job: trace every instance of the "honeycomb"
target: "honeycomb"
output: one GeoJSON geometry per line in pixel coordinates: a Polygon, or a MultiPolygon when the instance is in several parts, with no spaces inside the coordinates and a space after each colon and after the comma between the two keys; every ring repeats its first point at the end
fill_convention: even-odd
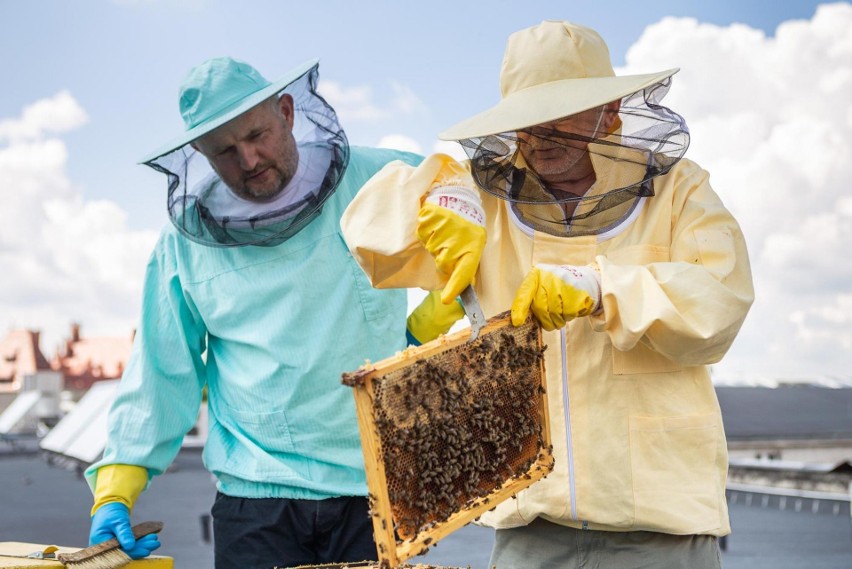
{"type": "Polygon", "coordinates": [[[421,554],[452,529],[440,528],[450,519],[466,523],[474,517],[459,519],[468,511],[486,511],[510,495],[503,490],[514,481],[513,493],[545,475],[552,468],[546,413],[542,340],[538,324],[531,320],[519,327],[512,327],[506,314],[491,319],[475,341],[467,341],[470,332],[465,331],[440,339],[366,369],[344,375],[344,383],[369,392],[367,400],[356,395],[368,468],[368,485],[380,559],[398,560],[399,551],[388,552],[380,536],[393,530],[394,544],[407,540],[409,546],[399,559],[421,554]],[[370,476],[370,453],[374,453],[380,476],[370,476]],[[365,440],[364,423],[365,416],[374,440],[365,440]],[[363,409],[363,401],[369,401],[370,409],[363,409]],[[384,484],[380,489],[375,488],[377,480],[384,484]],[[376,504],[386,498],[388,504],[376,504]],[[382,514],[388,507],[390,516],[382,514]]]}
{"type": "Polygon", "coordinates": [[[541,419],[536,401],[542,381],[538,374],[541,351],[534,343],[537,336],[533,327],[506,328],[390,373],[374,383],[374,417],[379,436],[393,518],[400,538],[409,538],[425,527],[446,519],[469,501],[486,496],[508,478],[525,473],[534,463],[543,444],[541,419]]]}

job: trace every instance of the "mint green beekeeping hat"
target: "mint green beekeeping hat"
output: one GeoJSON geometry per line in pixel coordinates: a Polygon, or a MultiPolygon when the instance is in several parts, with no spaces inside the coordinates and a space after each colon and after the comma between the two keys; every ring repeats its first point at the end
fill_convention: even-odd
{"type": "Polygon", "coordinates": [[[274,82],[270,82],[249,64],[229,57],[219,57],[211,59],[192,69],[182,83],[179,94],[179,104],[186,131],[169,143],[144,157],[139,163],[147,163],[193,141],[251,109],[272,96],[303,75],[319,63],[316,59],[304,63],[274,82]]]}
{"type": "Polygon", "coordinates": [[[324,203],[335,191],[348,165],[349,145],[334,110],[317,91],[319,67],[317,60],[307,61],[271,83],[249,64],[229,57],[220,57],[206,61],[190,71],[180,88],[179,107],[186,129],[183,134],[141,160],[146,165],[166,175],[168,190],[167,208],[171,221],[184,236],[203,245],[221,247],[253,245],[276,246],[297,233],[319,214],[324,203]],[[291,180],[271,200],[253,201],[237,196],[222,180],[206,158],[192,146],[193,142],[273,97],[292,96],[294,113],[291,131],[298,153],[298,166],[291,180]]]}

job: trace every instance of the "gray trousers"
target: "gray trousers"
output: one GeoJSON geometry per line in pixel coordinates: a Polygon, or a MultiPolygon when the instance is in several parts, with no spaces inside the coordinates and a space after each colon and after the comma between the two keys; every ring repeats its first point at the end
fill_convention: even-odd
{"type": "Polygon", "coordinates": [[[590,530],[579,530],[537,519],[527,526],[496,531],[495,544],[489,566],[498,569],[669,569],[721,569],[721,557],[716,537],[703,535],[680,536],[643,531],[625,532],[606,532],[590,530]]]}

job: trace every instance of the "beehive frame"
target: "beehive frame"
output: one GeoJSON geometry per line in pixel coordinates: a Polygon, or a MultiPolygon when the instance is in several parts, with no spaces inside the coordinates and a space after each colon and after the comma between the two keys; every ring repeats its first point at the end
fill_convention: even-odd
{"type": "Polygon", "coordinates": [[[441,539],[548,474],[553,465],[548,414],[541,329],[532,318],[520,327],[512,327],[507,312],[489,320],[472,342],[468,328],[343,375],[343,382],[353,387],[364,456],[378,556],[383,566],[396,567],[406,559],[422,554],[441,539]],[[459,452],[459,445],[472,452],[459,452]]]}

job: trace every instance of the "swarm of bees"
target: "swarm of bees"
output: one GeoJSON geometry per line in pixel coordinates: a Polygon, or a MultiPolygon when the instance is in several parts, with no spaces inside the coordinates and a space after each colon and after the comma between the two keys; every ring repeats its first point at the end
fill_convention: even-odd
{"type": "Polygon", "coordinates": [[[484,499],[507,479],[526,476],[544,445],[541,406],[542,380],[540,363],[544,351],[539,342],[537,328],[528,325],[517,328],[506,327],[373,379],[374,398],[373,417],[379,438],[395,532],[401,539],[408,539],[424,529],[434,526],[474,501],[484,499]]]}

